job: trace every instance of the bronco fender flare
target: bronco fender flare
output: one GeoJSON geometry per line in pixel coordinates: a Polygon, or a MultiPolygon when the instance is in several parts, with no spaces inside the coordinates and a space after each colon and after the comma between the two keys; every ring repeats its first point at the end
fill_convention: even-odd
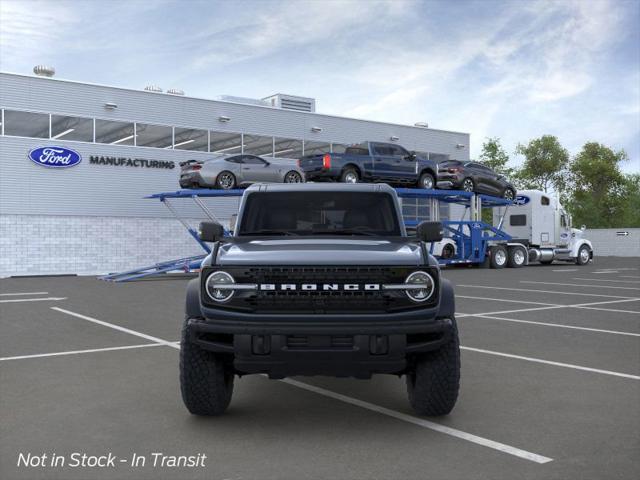
{"type": "Polygon", "coordinates": [[[187,286],[186,301],[185,309],[187,318],[202,318],[203,316],[200,306],[200,278],[198,277],[189,281],[187,286]]]}
{"type": "Polygon", "coordinates": [[[441,278],[440,285],[440,303],[437,318],[448,318],[453,319],[455,316],[455,298],[453,286],[449,280],[441,278]]]}

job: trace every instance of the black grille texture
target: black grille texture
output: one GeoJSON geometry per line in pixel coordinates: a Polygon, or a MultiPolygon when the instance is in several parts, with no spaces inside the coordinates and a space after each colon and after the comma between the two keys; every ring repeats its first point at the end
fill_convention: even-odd
{"type": "Polygon", "coordinates": [[[403,290],[396,291],[386,290],[364,290],[363,284],[402,284],[412,271],[424,270],[431,274],[438,286],[437,272],[428,267],[394,266],[249,266],[247,267],[226,267],[210,268],[203,272],[202,278],[206,279],[208,274],[216,270],[223,270],[232,275],[237,283],[274,284],[293,284],[299,287],[295,290],[271,290],[237,291],[229,302],[220,305],[207,299],[203,289],[203,298],[206,304],[217,308],[262,313],[375,313],[394,312],[428,307],[437,302],[437,290],[428,301],[420,304],[411,301],[403,290]],[[323,291],[321,284],[339,284],[339,290],[323,291]],[[357,284],[362,287],[356,291],[345,291],[342,286],[346,284],[357,284]],[[318,284],[318,290],[301,290],[301,284],[318,284]]]}

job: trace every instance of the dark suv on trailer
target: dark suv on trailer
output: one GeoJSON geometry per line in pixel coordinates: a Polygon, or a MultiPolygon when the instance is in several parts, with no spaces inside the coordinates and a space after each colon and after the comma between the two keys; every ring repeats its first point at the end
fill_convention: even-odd
{"type": "Polygon", "coordinates": [[[461,190],[502,197],[510,200],[514,200],[516,196],[516,190],[512,183],[507,180],[505,176],[480,163],[469,161],[465,162],[456,160],[449,160],[439,163],[437,188],[461,190]]]}
{"type": "Polygon", "coordinates": [[[190,413],[201,415],[220,415],[230,403],[235,375],[264,374],[276,379],[294,375],[324,375],[365,378],[377,373],[406,375],[409,399],[416,412],[428,415],[448,414],[457,400],[460,364],[458,336],[454,313],[454,296],[451,284],[441,277],[437,261],[429,254],[425,243],[442,239],[442,225],[436,222],[425,222],[417,227],[417,237],[407,237],[395,191],[387,185],[304,184],[262,185],[249,187],[242,198],[235,235],[225,238],[220,224],[201,223],[201,239],[213,242],[212,253],[204,260],[199,277],[188,284],[186,314],[181,343],[180,375],[183,400],[190,413]]]}

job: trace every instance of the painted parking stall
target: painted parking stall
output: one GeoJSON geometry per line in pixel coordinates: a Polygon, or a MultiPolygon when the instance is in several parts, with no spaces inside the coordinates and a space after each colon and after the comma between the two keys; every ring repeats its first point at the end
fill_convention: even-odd
{"type": "MultiPolygon", "coordinates": [[[[53,432],[63,427],[74,434],[58,440],[61,449],[102,452],[110,447],[118,457],[138,451],[137,432],[154,439],[153,450],[170,451],[176,442],[185,442],[206,454],[220,472],[240,472],[247,477],[281,477],[284,469],[299,478],[305,475],[298,466],[320,460],[323,476],[345,476],[346,468],[389,478],[419,478],[427,468],[444,476],[532,477],[606,478],[612,454],[622,477],[635,471],[634,459],[616,454],[634,444],[640,413],[636,400],[640,389],[640,373],[633,370],[640,347],[637,325],[640,301],[633,291],[556,285],[551,289],[520,281],[601,284],[604,274],[624,264],[623,260],[607,259],[580,270],[580,280],[558,278],[550,269],[506,270],[488,280],[483,270],[445,270],[444,275],[456,284],[462,352],[462,389],[459,403],[448,418],[426,420],[408,411],[403,381],[391,376],[375,376],[370,382],[302,376],[282,383],[257,376],[240,380],[227,418],[197,422],[181,408],[176,380],[181,295],[187,279],[174,278],[125,284],[106,283],[89,278],[2,279],[0,299],[63,299],[0,304],[3,332],[13,336],[12,346],[4,345],[0,361],[3,377],[3,400],[13,414],[6,421],[7,441],[0,445],[1,458],[17,458],[19,445],[44,450],[53,432]],[[99,438],[82,428],[79,419],[57,417],[37,407],[44,400],[80,417],[90,415],[95,428],[105,432],[99,438]],[[135,298],[154,303],[151,315],[143,316],[144,309],[135,298]],[[390,458],[405,459],[399,473],[390,458]],[[267,438],[277,438],[278,448],[268,446],[267,438]],[[105,409],[105,397],[118,413],[105,409]],[[528,293],[527,285],[543,292],[528,293]],[[610,439],[604,445],[598,438],[603,435],[610,439]],[[234,455],[241,444],[244,455],[234,455]],[[35,421],[39,430],[27,427],[35,421]],[[585,461],[583,451],[592,451],[585,461]],[[594,289],[600,296],[589,298],[594,289]]],[[[605,274],[612,285],[636,287],[633,276],[634,269],[605,274]]],[[[152,471],[120,469],[120,478],[138,478],[152,471]]],[[[212,469],[188,470],[192,478],[210,478],[212,469]]],[[[3,476],[10,478],[19,470],[3,461],[3,476]]],[[[102,478],[100,470],[82,470],[83,478],[102,478]]],[[[157,478],[176,478],[174,472],[154,471],[157,478]]],[[[37,469],[28,471],[32,478],[39,478],[37,469]]]]}

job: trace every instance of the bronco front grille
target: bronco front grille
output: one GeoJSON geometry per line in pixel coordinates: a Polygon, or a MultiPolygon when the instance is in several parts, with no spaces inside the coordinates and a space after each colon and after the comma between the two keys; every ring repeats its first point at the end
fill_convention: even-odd
{"type": "MultiPolygon", "coordinates": [[[[370,290],[345,291],[342,287],[346,284],[392,284],[403,283],[410,273],[417,270],[429,270],[438,285],[438,273],[427,267],[398,266],[249,266],[247,267],[221,267],[209,269],[202,274],[205,279],[210,271],[220,269],[232,275],[237,283],[266,284],[316,284],[320,285],[328,283],[339,286],[338,290],[330,291],[316,290],[312,291],[294,290],[265,290],[237,291],[230,301],[222,305],[209,301],[209,305],[219,308],[266,313],[382,313],[422,308],[433,305],[437,300],[437,291],[426,304],[417,304],[409,299],[404,291],[378,290],[370,290]]],[[[208,298],[203,290],[203,299],[208,298]]]]}

